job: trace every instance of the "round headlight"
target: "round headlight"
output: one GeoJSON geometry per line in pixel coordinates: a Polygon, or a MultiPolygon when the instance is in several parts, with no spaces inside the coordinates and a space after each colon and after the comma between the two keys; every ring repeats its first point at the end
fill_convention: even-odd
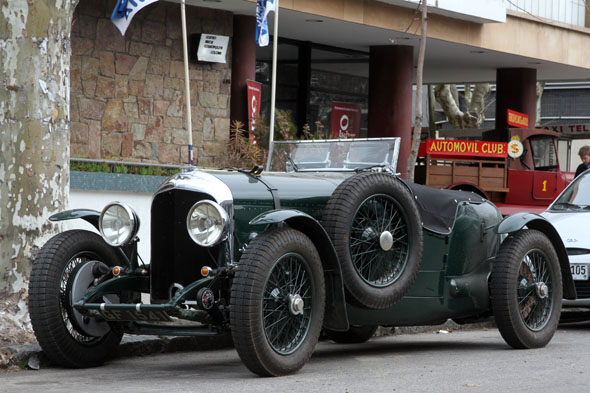
{"type": "Polygon", "coordinates": [[[187,221],[187,229],[190,236],[198,245],[205,247],[213,246],[225,238],[228,221],[228,216],[226,212],[220,205],[213,201],[209,200],[204,200],[193,205],[188,214],[187,221]]]}
{"type": "Polygon", "coordinates": [[[113,202],[104,208],[99,219],[99,230],[104,240],[111,246],[120,246],[125,245],[131,241],[137,233],[139,228],[139,220],[135,212],[128,206],[119,202],[113,202]]]}

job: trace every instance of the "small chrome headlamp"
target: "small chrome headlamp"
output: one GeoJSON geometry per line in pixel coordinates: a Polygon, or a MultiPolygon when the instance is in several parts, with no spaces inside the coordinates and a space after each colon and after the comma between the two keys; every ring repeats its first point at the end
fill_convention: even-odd
{"type": "Polygon", "coordinates": [[[99,220],[99,229],[103,238],[109,245],[118,247],[128,244],[136,235],[139,229],[140,224],[138,216],[132,208],[125,204],[118,202],[113,202],[106,206],[101,213],[99,220]]]}
{"type": "Polygon", "coordinates": [[[187,219],[187,229],[190,236],[199,246],[206,247],[210,247],[215,245],[226,238],[229,219],[226,211],[220,205],[213,201],[209,200],[203,200],[193,205],[188,214],[187,219]]]}

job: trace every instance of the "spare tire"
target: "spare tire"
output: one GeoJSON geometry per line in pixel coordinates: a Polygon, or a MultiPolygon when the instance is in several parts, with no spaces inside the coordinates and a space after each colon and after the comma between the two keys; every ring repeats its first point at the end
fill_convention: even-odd
{"type": "Polygon", "coordinates": [[[389,308],[405,295],[416,279],[421,264],[423,244],[422,226],[419,212],[408,188],[396,177],[387,173],[363,173],[348,178],[337,187],[327,203],[322,219],[325,228],[334,244],[340,263],[347,294],[352,297],[352,302],[368,308],[379,309],[389,308]]]}

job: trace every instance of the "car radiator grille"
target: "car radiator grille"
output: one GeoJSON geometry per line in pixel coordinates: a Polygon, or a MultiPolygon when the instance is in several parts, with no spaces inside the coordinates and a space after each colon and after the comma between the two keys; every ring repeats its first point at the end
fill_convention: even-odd
{"type": "Polygon", "coordinates": [[[200,271],[203,265],[217,267],[212,256],[218,254],[216,246],[209,249],[201,247],[194,243],[188,234],[186,224],[186,218],[191,207],[197,202],[204,199],[212,199],[209,195],[190,191],[174,189],[157,194],[154,198],[151,209],[151,260],[150,264],[151,286],[151,302],[158,303],[169,301],[171,286],[176,283],[185,286],[201,278],[200,271]]]}

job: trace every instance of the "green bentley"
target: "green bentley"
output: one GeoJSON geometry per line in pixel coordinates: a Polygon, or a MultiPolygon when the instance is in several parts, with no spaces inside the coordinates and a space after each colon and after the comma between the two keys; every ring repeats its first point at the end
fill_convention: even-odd
{"type": "Polygon", "coordinates": [[[295,373],[307,363],[322,332],[335,342],[352,343],[369,340],[378,326],[436,325],[450,319],[462,324],[493,316],[504,340],[514,348],[543,348],[551,339],[559,322],[562,298],[576,298],[566,251],[556,230],[541,216],[524,212],[504,218],[493,204],[477,195],[461,191],[439,190],[407,182],[395,174],[400,141],[396,138],[294,141],[275,143],[269,172],[261,168],[210,170],[188,167],[165,181],[154,194],[151,207],[150,260],[144,262],[137,253],[139,218],[131,206],[117,202],[108,203],[102,212],[79,209],[52,215],[52,221],[80,218],[94,225],[98,231],[70,230],[52,237],[37,254],[30,279],[29,302],[31,321],[39,343],[52,362],[67,367],[88,367],[102,364],[116,349],[124,334],[188,336],[212,336],[230,333],[240,358],[251,371],[262,376],[277,376],[295,373]]]}

